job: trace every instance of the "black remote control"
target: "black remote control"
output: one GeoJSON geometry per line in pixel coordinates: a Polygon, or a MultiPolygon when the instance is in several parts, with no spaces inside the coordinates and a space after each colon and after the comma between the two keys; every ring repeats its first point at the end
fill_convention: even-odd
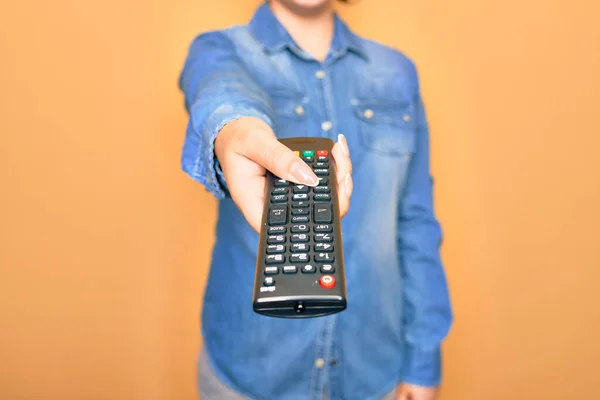
{"type": "Polygon", "coordinates": [[[302,318],[323,316],[343,311],[346,307],[346,290],[336,177],[331,152],[334,142],[327,138],[305,137],[280,139],[282,143],[292,150],[311,167],[320,180],[316,187],[295,184],[279,178],[268,172],[265,199],[257,261],[253,300],[253,311],[264,315],[286,318],[302,318]]]}

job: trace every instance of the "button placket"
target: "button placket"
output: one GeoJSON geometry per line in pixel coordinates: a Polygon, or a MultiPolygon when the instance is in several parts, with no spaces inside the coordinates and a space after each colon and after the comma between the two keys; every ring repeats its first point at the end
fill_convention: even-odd
{"type": "Polygon", "coordinates": [[[314,75],[317,82],[318,89],[321,94],[321,97],[323,101],[323,105],[325,109],[323,115],[325,118],[321,122],[321,136],[327,137],[334,127],[333,118],[333,105],[332,94],[330,88],[330,82],[323,64],[315,71],[314,75]]]}
{"type": "Polygon", "coordinates": [[[322,130],[327,132],[327,131],[331,130],[331,129],[333,126],[332,122],[328,120],[327,120],[323,122],[322,122],[321,126],[322,130]]]}

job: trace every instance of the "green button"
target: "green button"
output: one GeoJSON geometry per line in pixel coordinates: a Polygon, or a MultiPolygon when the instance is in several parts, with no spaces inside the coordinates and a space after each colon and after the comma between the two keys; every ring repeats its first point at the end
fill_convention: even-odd
{"type": "Polygon", "coordinates": [[[313,157],[314,155],[314,151],[310,150],[304,150],[303,152],[303,156],[306,157],[313,157]]]}

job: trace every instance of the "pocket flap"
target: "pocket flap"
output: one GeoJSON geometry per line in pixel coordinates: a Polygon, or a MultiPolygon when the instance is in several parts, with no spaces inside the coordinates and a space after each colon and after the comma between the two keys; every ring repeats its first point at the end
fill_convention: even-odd
{"type": "Polygon", "coordinates": [[[308,98],[302,94],[290,91],[277,90],[269,92],[273,103],[274,109],[278,116],[296,119],[302,119],[306,118],[306,105],[308,102],[308,98]]]}
{"type": "Polygon", "coordinates": [[[354,99],[352,102],[353,112],[359,121],[362,140],[364,145],[368,149],[382,154],[397,155],[405,155],[414,151],[415,139],[415,110],[413,105],[409,103],[395,102],[386,100],[370,99],[354,99]]]}
{"type": "Polygon", "coordinates": [[[409,103],[397,102],[392,102],[384,100],[377,100],[355,99],[352,102],[353,110],[356,116],[364,122],[375,124],[388,124],[401,127],[412,128],[414,125],[415,113],[413,105],[409,103]]]}

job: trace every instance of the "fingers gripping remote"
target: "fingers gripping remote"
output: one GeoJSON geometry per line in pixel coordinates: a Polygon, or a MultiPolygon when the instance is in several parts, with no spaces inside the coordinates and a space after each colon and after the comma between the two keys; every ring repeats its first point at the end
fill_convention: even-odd
{"type": "Polygon", "coordinates": [[[293,184],[268,173],[254,285],[253,308],[255,312],[269,316],[285,318],[302,318],[322,316],[339,312],[346,308],[346,291],[336,174],[331,153],[334,143],[331,139],[306,137],[279,140],[306,162],[320,179],[318,187],[293,184]]]}

